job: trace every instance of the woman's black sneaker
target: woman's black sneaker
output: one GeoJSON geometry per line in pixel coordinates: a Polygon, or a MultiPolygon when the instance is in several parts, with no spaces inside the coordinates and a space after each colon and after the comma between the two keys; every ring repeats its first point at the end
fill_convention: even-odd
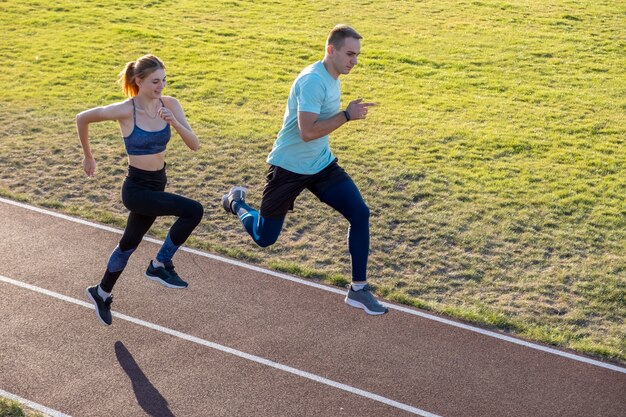
{"type": "Polygon", "coordinates": [[[163,285],[169,288],[187,288],[188,283],[181,279],[175,271],[173,263],[170,261],[164,263],[165,267],[154,267],[151,260],[144,275],[149,279],[158,282],[163,285]]]}
{"type": "Polygon", "coordinates": [[[95,307],[97,317],[103,324],[107,325],[111,325],[112,321],[111,307],[112,299],[112,295],[103,300],[98,293],[98,286],[87,287],[86,291],[88,298],[91,300],[95,307]]]}

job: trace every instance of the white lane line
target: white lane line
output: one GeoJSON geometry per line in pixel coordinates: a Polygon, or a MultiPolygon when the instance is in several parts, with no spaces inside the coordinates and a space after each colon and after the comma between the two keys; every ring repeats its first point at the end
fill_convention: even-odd
{"type": "Polygon", "coordinates": [[[16,395],[0,389],[0,397],[4,397],[17,402],[27,407],[45,414],[51,417],[72,417],[56,410],[51,409],[42,405],[18,396],[16,395]]]}
{"type": "MultiPolygon", "coordinates": [[[[502,334],[461,323],[412,309],[404,306],[387,303],[383,303],[388,308],[448,325],[529,348],[595,366],[626,374],[626,368],[607,363],[533,343],[502,334]]],[[[304,285],[341,295],[346,295],[346,291],[291,276],[220,256],[182,246],[180,250],[200,256],[265,274],[304,285]]],[[[74,217],[33,206],[0,197],[1,202],[73,222],[122,235],[124,231],[111,227],[102,225],[74,217]]],[[[164,241],[144,236],[145,241],[162,245],[164,241]]]]}
{"type": "MultiPolygon", "coordinates": [[[[440,417],[440,416],[403,403],[345,384],[322,377],[318,375],[282,364],[265,358],[250,354],[165,327],[117,312],[111,312],[114,317],[163,333],[226,353],[263,365],[270,367],[338,389],[370,399],[419,416],[428,417],[440,417]]],[[[0,275],[0,281],[10,284],[87,308],[96,309],[92,304],[58,293],[20,281],[0,275]]]]}

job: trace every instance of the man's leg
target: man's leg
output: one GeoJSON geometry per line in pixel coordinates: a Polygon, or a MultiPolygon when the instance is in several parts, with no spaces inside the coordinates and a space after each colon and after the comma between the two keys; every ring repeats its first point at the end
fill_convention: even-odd
{"type": "Polygon", "coordinates": [[[313,180],[313,176],[294,173],[285,169],[276,166],[270,165],[267,172],[265,185],[263,192],[260,212],[245,204],[246,189],[242,187],[233,187],[228,194],[224,195],[222,199],[222,204],[225,210],[238,216],[245,229],[259,246],[266,247],[275,243],[279,236],[286,216],[289,210],[293,210],[293,203],[299,195],[313,180]]]}
{"type": "Polygon", "coordinates": [[[351,257],[352,269],[352,281],[358,284],[365,284],[366,280],[370,236],[369,229],[369,216],[370,212],[354,182],[350,181],[344,181],[327,190],[323,197],[322,201],[343,215],[350,223],[347,236],[348,240],[348,249],[351,257]]]}
{"type": "Polygon", "coordinates": [[[343,215],[350,223],[348,231],[348,249],[351,257],[352,275],[352,281],[346,303],[352,306],[362,308],[369,314],[383,314],[387,312],[386,308],[376,301],[366,283],[367,264],[369,253],[369,209],[365,203],[358,189],[352,180],[347,180],[333,186],[322,195],[321,200],[343,215]]]}
{"type": "Polygon", "coordinates": [[[260,216],[259,212],[245,203],[245,195],[247,190],[242,187],[233,187],[230,192],[223,197],[223,205],[226,210],[237,215],[244,228],[252,238],[255,243],[262,247],[266,247],[275,243],[279,236],[284,222],[284,217],[272,218],[265,218],[260,216]]]}

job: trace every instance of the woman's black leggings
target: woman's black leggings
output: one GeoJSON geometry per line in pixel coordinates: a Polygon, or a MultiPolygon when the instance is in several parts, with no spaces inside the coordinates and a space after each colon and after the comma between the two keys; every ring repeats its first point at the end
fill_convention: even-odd
{"type": "Polygon", "coordinates": [[[139,244],[158,216],[174,216],[179,217],[170,229],[169,236],[173,244],[177,246],[182,245],[202,219],[203,213],[203,207],[199,202],[182,196],[170,193],[164,191],[167,181],[165,167],[158,171],[146,171],[130,166],[128,174],[122,187],[122,201],[126,208],[130,210],[126,227],[118,246],[111,256],[109,263],[100,287],[105,291],[110,292],[117,279],[123,270],[129,257],[139,244]]]}

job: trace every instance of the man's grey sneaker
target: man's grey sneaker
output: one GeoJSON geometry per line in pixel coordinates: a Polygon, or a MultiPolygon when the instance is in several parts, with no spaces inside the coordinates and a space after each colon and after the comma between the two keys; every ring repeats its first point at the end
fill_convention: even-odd
{"type": "Polygon", "coordinates": [[[367,313],[371,315],[381,315],[387,313],[388,309],[379,303],[372,294],[369,286],[367,285],[360,290],[354,291],[351,285],[349,291],[344,301],[350,306],[363,309],[367,313]]]}
{"type": "Polygon", "coordinates": [[[247,192],[246,188],[239,186],[233,186],[229,192],[222,197],[222,205],[226,212],[236,214],[232,207],[232,203],[236,201],[237,202],[245,202],[245,196],[247,192]]]}
{"type": "Polygon", "coordinates": [[[96,315],[101,322],[106,325],[111,325],[112,321],[111,307],[112,300],[112,296],[107,297],[107,299],[103,300],[98,293],[98,286],[87,287],[86,292],[88,297],[92,302],[95,306],[96,315]]]}
{"type": "Polygon", "coordinates": [[[181,279],[175,271],[173,263],[170,261],[164,263],[166,267],[154,267],[152,261],[150,261],[147,269],[144,275],[149,279],[158,282],[163,285],[169,288],[187,288],[188,283],[181,279]]]}

